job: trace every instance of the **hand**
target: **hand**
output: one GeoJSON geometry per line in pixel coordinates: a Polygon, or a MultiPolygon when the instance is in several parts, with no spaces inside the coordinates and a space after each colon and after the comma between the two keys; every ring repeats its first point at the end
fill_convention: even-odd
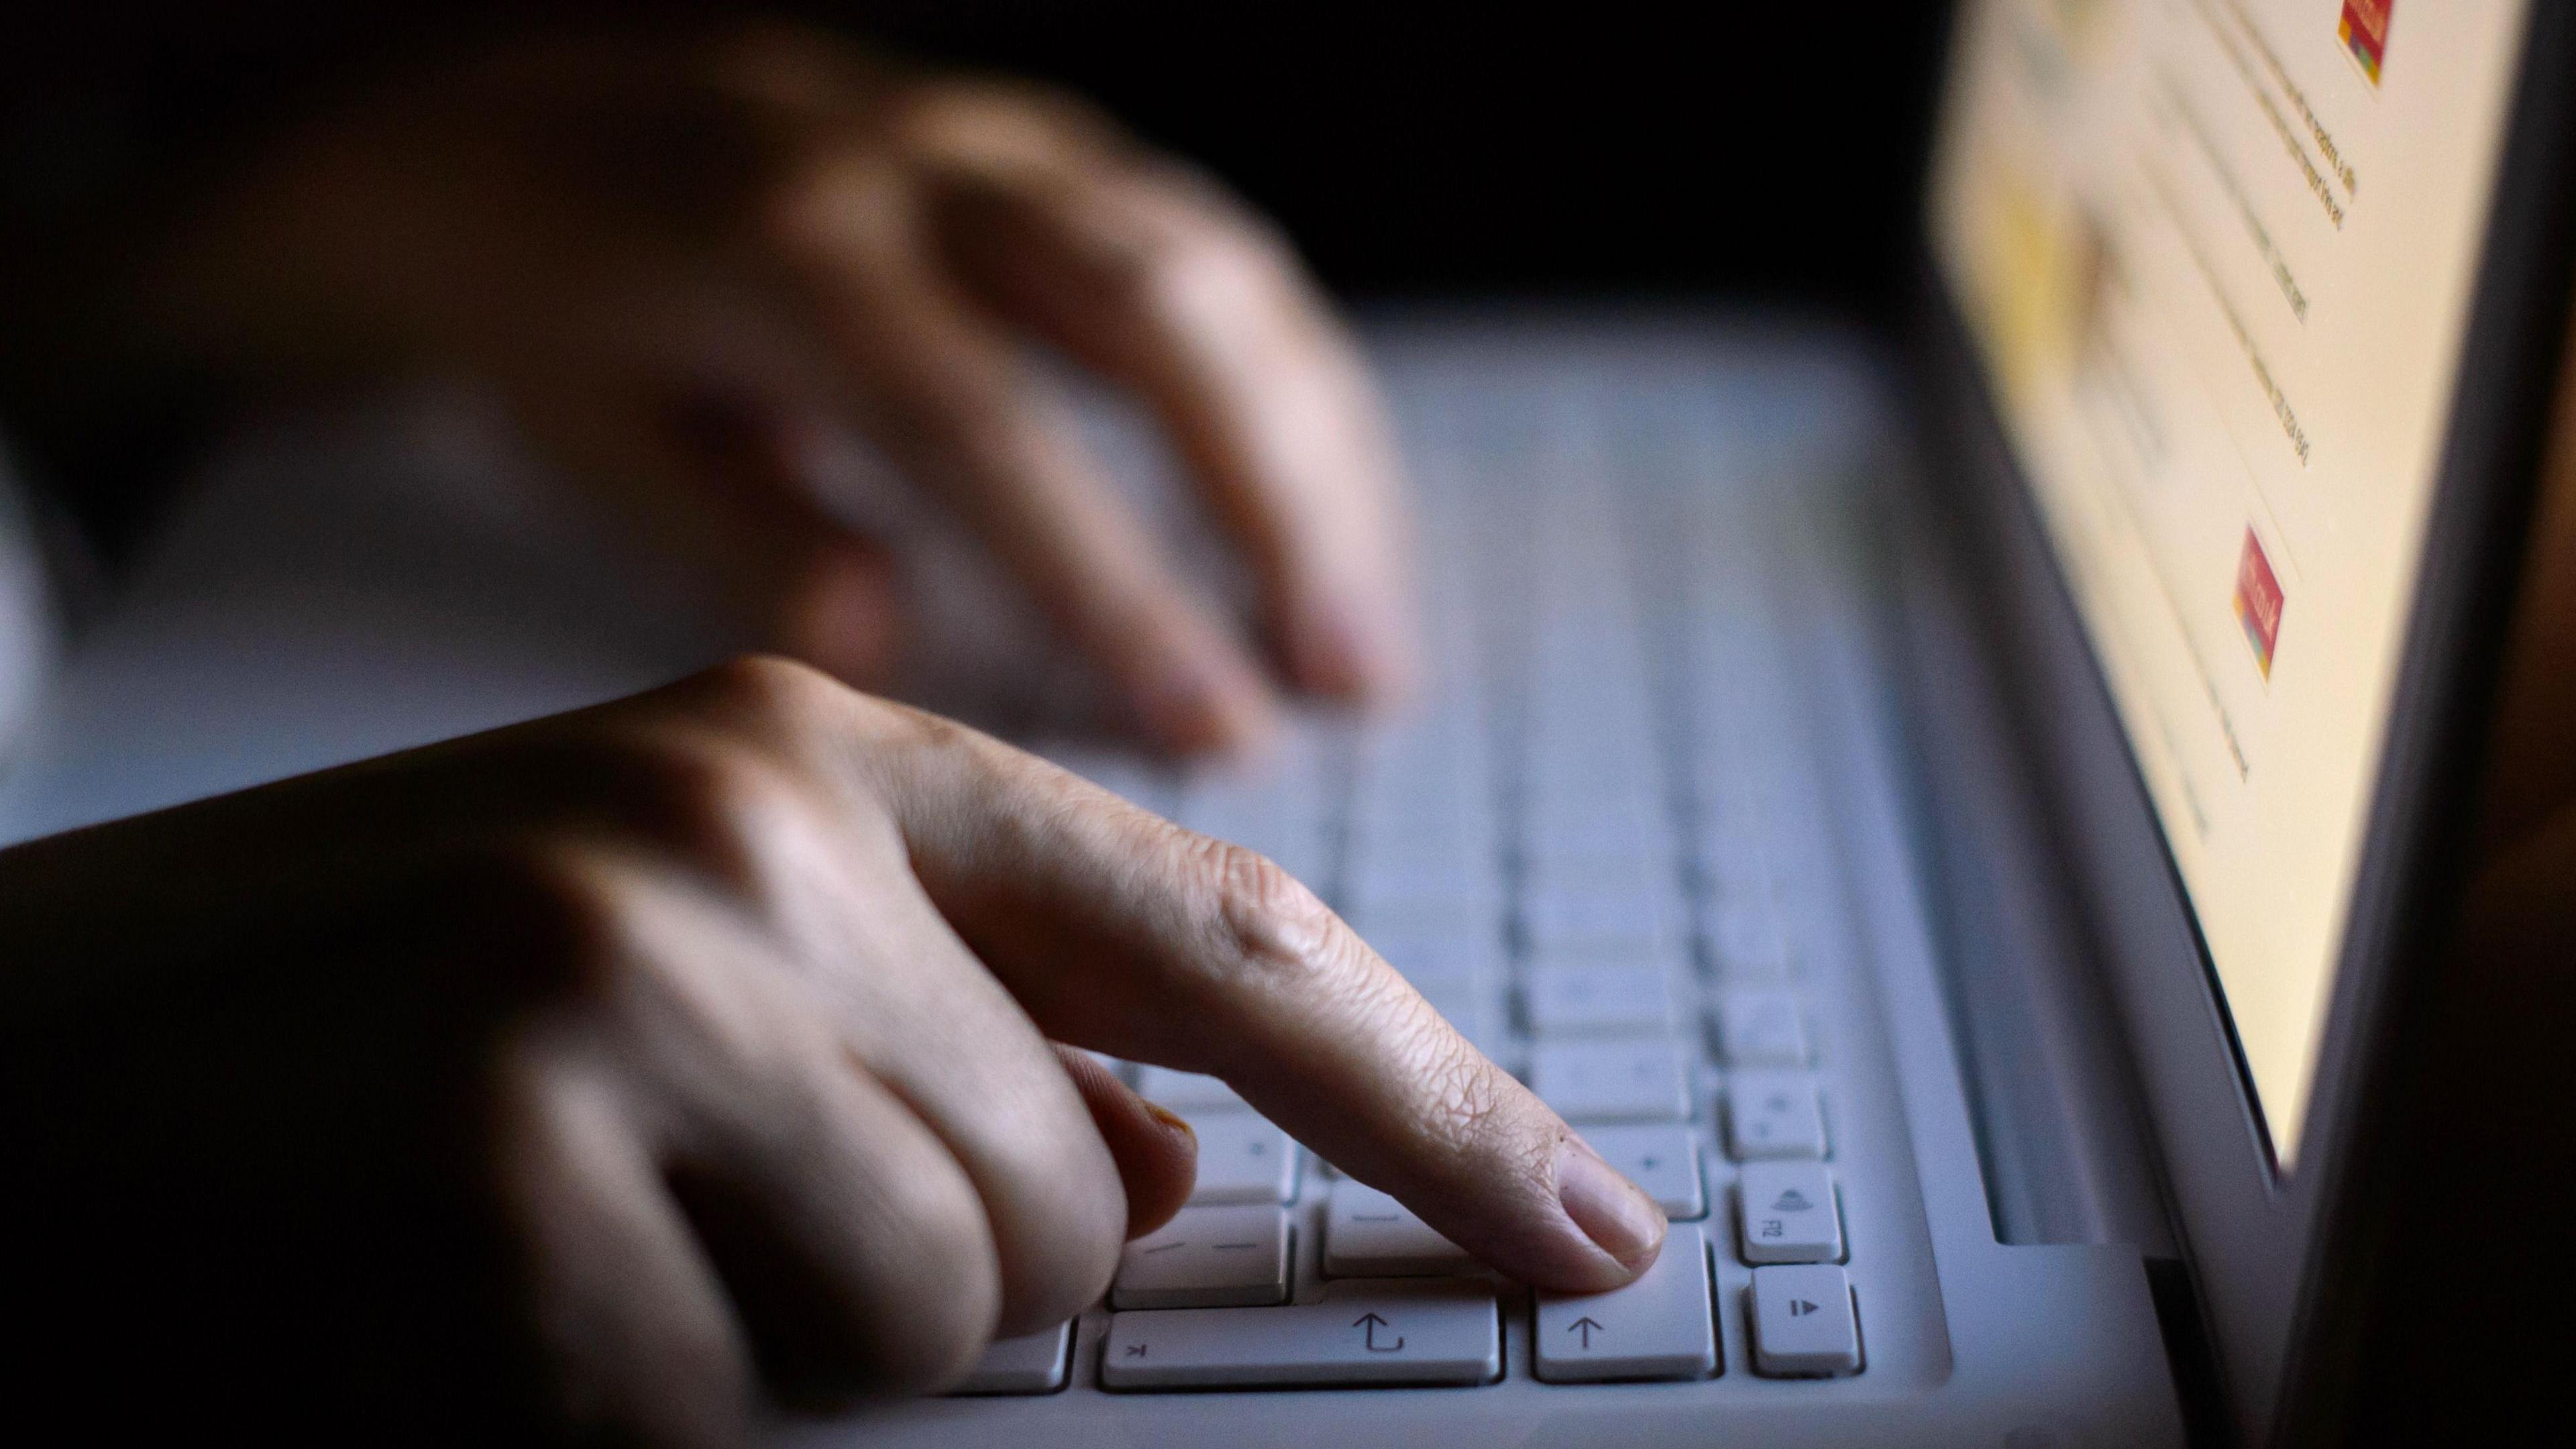
{"type": "Polygon", "coordinates": [[[1105,1291],[1122,1239],[1166,1219],[1188,1193],[1189,1136],[1057,1041],[1216,1075],[1346,1173],[1394,1192],[1455,1241],[1533,1285],[1592,1290],[1624,1283],[1657,1252],[1663,1217],[1524,1088],[1473,1049],[1311,894],[1257,855],[1185,832],[988,737],[848,690],[797,664],[752,660],[628,701],[0,851],[0,1129],[16,1176],[0,1207],[15,1315],[46,1330],[15,1376],[80,1403],[165,1404],[195,1420],[247,1406],[447,1441],[574,1431],[671,1446],[738,1442],[765,1402],[812,1406],[950,1382],[990,1338],[1062,1321],[1105,1291]],[[153,1397],[97,1393],[128,1375],[153,1397]]]}
{"type": "Polygon", "coordinates": [[[1227,621],[1185,586],[1024,362],[1028,343],[1044,342],[1134,393],[1149,407],[1260,589],[1261,623],[1278,676],[1296,688],[1363,703],[1401,687],[1411,665],[1392,459],[1366,370],[1286,244],[1207,178],[1145,151],[1078,103],[1026,87],[900,71],[815,32],[767,26],[713,38],[689,34],[535,38],[377,92],[284,140],[160,249],[128,322],[153,347],[225,375],[263,381],[422,369],[472,376],[495,387],[537,448],[696,565],[762,638],[853,682],[882,684],[902,644],[891,561],[831,500],[835,430],[853,426],[986,544],[1071,642],[1103,668],[1154,738],[1182,750],[1243,745],[1271,722],[1273,685],[1227,621]]]}

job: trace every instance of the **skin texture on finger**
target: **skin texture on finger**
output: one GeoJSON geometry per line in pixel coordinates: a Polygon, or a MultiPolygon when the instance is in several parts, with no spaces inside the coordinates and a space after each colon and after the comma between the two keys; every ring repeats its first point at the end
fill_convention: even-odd
{"type": "Polygon", "coordinates": [[[1259,743],[1275,725],[1275,706],[1262,673],[1213,612],[1178,580],[1140,519],[1111,488],[1081,440],[1075,418],[1030,384],[1010,346],[957,294],[934,256],[915,190],[897,169],[877,157],[826,155],[784,191],[765,233],[791,286],[811,300],[816,324],[846,377],[850,398],[881,445],[995,551],[1077,649],[1104,666],[1157,742],[1180,751],[1244,748],[1259,743]]]}
{"type": "Polygon", "coordinates": [[[1059,1045],[1057,1049],[1068,1075],[1092,1116],[1125,1184],[1129,1213],[1126,1235],[1131,1241],[1167,1223],[1186,1203],[1195,1183],[1197,1144],[1194,1131],[1186,1121],[1139,1096],[1087,1051],[1059,1045]]]}
{"type": "Polygon", "coordinates": [[[1124,1056],[1222,1075],[1253,1104],[1346,1172],[1398,1195],[1434,1226],[1493,1265],[1540,1286],[1590,1291],[1626,1283],[1660,1248],[1664,1218],[1648,1197],[1607,1168],[1552,1111],[1466,1041],[1307,890],[1258,855],[1181,831],[1066,773],[959,726],[875,702],[855,701],[852,766],[883,795],[903,832],[916,873],[939,908],[1051,1036],[1124,1056]]]}
{"type": "Polygon", "coordinates": [[[1373,383],[1354,346],[1282,242],[1203,179],[1100,141],[1092,128],[1063,124],[1052,111],[971,91],[917,109],[902,132],[936,218],[944,250],[965,280],[993,309],[1137,391],[1155,411],[1218,520],[1240,545],[1262,588],[1269,631],[1295,683],[1329,697],[1383,703],[1411,684],[1416,648],[1407,576],[1399,470],[1373,383]]]}

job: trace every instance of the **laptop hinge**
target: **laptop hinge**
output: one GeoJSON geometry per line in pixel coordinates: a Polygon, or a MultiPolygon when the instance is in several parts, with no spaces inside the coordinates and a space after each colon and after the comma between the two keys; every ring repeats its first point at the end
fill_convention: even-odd
{"type": "Polygon", "coordinates": [[[2112,1007],[2085,943],[2062,862],[2050,836],[1971,609],[1933,507],[1910,489],[1888,503],[1902,520],[1890,543],[1897,563],[1891,627],[1915,794],[1916,846],[1933,903],[1944,987],[1957,1036],[1998,1241],[2012,1243],[2128,1243],[2154,1258],[2177,1257],[2176,1243],[2112,1007]]]}

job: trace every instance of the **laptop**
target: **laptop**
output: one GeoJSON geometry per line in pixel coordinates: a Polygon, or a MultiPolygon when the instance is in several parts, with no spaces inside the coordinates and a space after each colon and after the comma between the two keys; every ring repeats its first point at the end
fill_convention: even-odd
{"type": "MultiPolygon", "coordinates": [[[[1184,824],[1263,849],[1317,888],[1464,1030],[1661,1200],[1674,1224],[1661,1260],[1633,1287],[1586,1299],[1534,1294],[1491,1273],[1247,1109],[1222,1080],[1120,1063],[1140,1090],[1193,1120],[1203,1148],[1199,1192],[1175,1223],[1130,1246],[1108,1299],[1059,1328],[996,1345],[958,1393],[781,1431],[813,1444],[1935,1444],[2046,1447],[2353,1438],[2354,1321],[2391,1258],[2365,1154],[2412,1030],[2389,1006],[2424,977],[2471,746],[2566,309],[2576,157],[2576,11],[2509,0],[1985,0],[1960,15],[1926,194],[1923,315],[1900,333],[1765,313],[1412,310],[1367,321],[1416,484],[1431,676],[1418,709],[1390,721],[1306,720],[1260,769],[1178,773],[1066,730],[1067,679],[957,705],[1184,824]]],[[[721,657],[737,644],[525,466],[471,400],[426,396],[268,427],[231,447],[70,655],[0,793],[0,839],[23,838],[630,692],[721,657]]],[[[1147,488],[1165,460],[1106,404],[1101,439],[1147,488]]]]}

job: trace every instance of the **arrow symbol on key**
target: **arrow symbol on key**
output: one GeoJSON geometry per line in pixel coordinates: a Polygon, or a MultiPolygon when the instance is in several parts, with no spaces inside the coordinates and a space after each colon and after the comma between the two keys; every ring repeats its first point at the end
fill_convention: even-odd
{"type": "Polygon", "coordinates": [[[1586,1315],[1568,1326],[1567,1332],[1579,1331],[1581,1336],[1581,1347],[1588,1351],[1593,1333],[1597,1331],[1605,1331],[1604,1326],[1586,1315]]]}
{"type": "Polygon", "coordinates": [[[1405,1339],[1398,1335],[1392,1344],[1382,1345],[1376,1342],[1377,1330],[1390,1325],[1373,1311],[1369,1311],[1351,1325],[1364,1328],[1364,1345],[1370,1352],[1398,1352],[1404,1347],[1405,1339]]]}

